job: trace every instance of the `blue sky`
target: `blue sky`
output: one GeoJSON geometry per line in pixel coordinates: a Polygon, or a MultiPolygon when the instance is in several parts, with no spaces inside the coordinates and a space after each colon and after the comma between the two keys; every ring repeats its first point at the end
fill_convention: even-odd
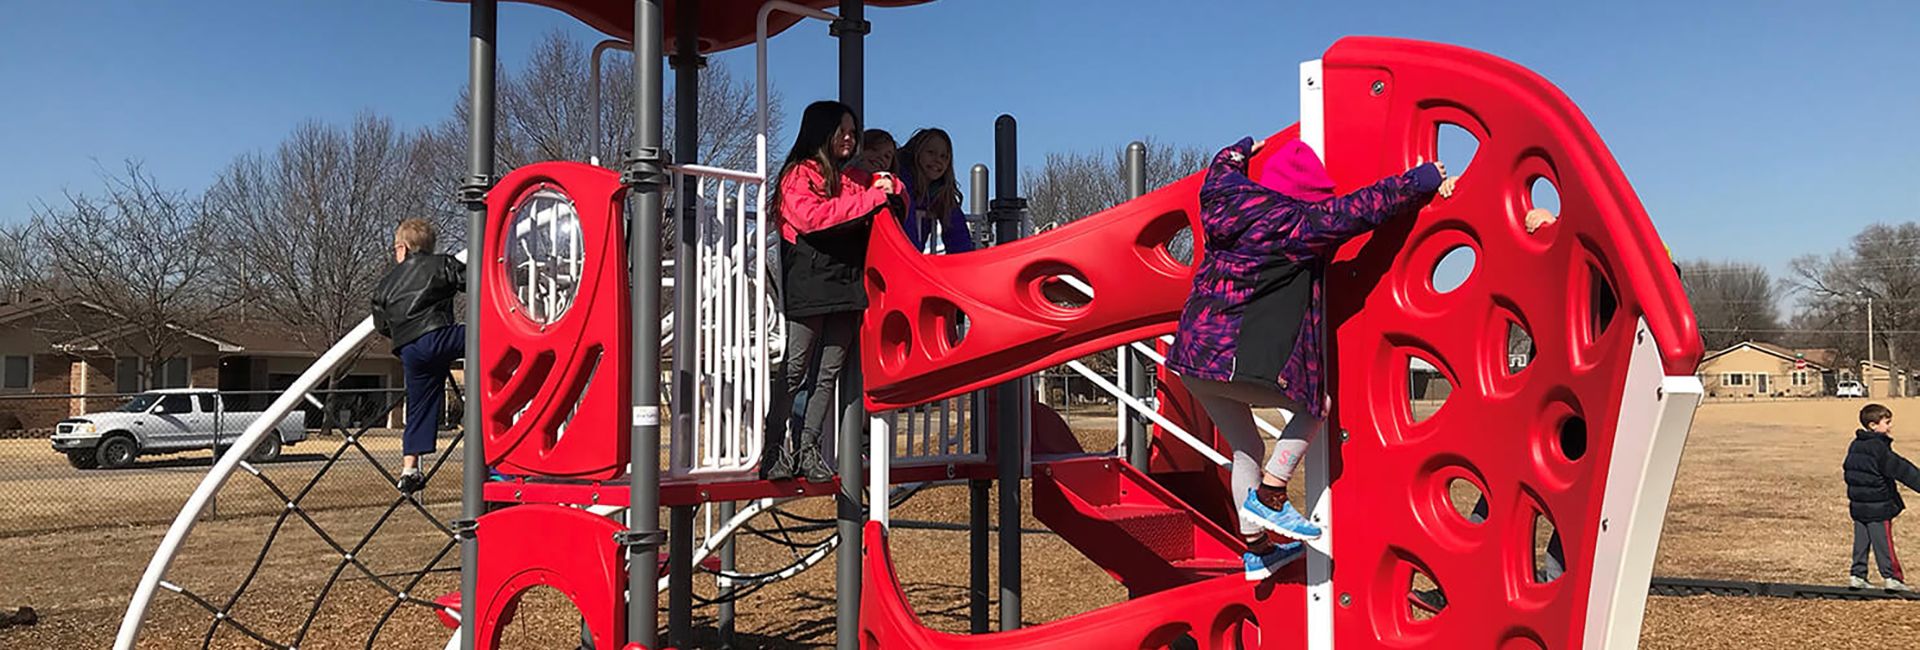
{"type": "MultiPolygon", "coordinates": [[[[1021,118],[1023,162],[1036,163],[1045,152],[1110,146],[1143,136],[1212,148],[1245,134],[1271,132],[1297,119],[1296,63],[1316,57],[1341,35],[1374,34],[1450,42],[1503,56],[1540,72],[1579,103],[1619,160],[1676,256],[1758,261],[1779,272],[1792,255],[1835,250],[1864,224],[1920,219],[1920,84],[1911,47],[1920,40],[1920,3],[1893,0],[1837,2],[1212,2],[950,0],[908,9],[870,9],[868,122],[903,132],[922,125],[944,126],[956,136],[956,165],[988,161],[993,117],[1005,111],[1021,118]]],[[[101,0],[86,2],[15,2],[0,25],[0,78],[9,90],[0,119],[0,222],[25,218],[35,201],[98,187],[97,168],[137,157],[166,185],[200,189],[236,154],[271,147],[304,118],[344,121],[361,110],[376,110],[411,128],[446,116],[465,78],[465,6],[425,0],[204,0],[191,3],[101,0]]],[[[821,26],[803,26],[774,39],[773,81],[793,108],[835,93],[835,45],[821,26]]],[[[512,66],[550,29],[566,29],[588,44],[600,36],[552,9],[503,2],[500,54],[512,66]]],[[[750,47],[720,55],[744,79],[753,71],[750,47]]]]}

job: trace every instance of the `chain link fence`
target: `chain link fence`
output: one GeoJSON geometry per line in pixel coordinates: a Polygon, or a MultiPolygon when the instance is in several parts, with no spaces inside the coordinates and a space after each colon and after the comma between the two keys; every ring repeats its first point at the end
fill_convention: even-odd
{"type": "MultiPolygon", "coordinates": [[[[93,528],[170,523],[217,458],[282,392],[182,389],[133,393],[0,395],[0,537],[93,528]]],[[[218,495],[207,515],[212,520],[282,513],[291,495],[308,511],[381,506],[391,501],[392,474],[399,470],[405,395],[401,388],[332,388],[313,391],[297,411],[288,414],[253,452],[248,466],[291,493],[279,496],[258,481],[232,480],[218,495]]],[[[459,502],[459,456],[453,455],[439,480],[419,495],[425,505],[459,502]]],[[[456,438],[461,406],[457,391],[449,389],[437,447],[444,450],[456,438]]]]}

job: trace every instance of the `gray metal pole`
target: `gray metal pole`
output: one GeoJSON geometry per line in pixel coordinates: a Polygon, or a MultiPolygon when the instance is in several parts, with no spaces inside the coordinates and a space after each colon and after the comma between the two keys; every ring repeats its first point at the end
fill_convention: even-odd
{"type": "MultiPolygon", "coordinates": [[[[837,530],[840,542],[837,551],[836,588],[836,649],[841,650],[858,650],[859,612],[861,599],[863,543],[862,533],[867,517],[861,506],[865,482],[862,459],[863,442],[868,423],[861,400],[863,381],[859,360],[862,353],[856,337],[842,375],[839,392],[844,402],[836,405],[845,414],[838,429],[837,459],[839,467],[839,489],[837,495],[837,530]]],[[[864,0],[840,0],[840,18],[833,23],[831,32],[839,41],[839,66],[840,100],[861,115],[864,104],[864,37],[871,30],[864,18],[864,0]]],[[[828,396],[814,395],[809,399],[832,399],[828,396]]],[[[875,453],[886,453],[876,448],[875,453]]]]}
{"type": "MultiPolygon", "coordinates": [[[[724,649],[732,648],[735,640],[735,606],[732,600],[735,589],[725,578],[720,578],[718,593],[719,602],[716,620],[719,648],[724,649]]],[[[732,573],[737,569],[735,544],[730,537],[719,549],[721,570],[725,573],[732,573]]],[[[737,503],[730,501],[718,503],[719,509],[719,521],[730,522],[737,515],[737,503]]]]}
{"type": "MultiPolygon", "coordinates": [[[[1012,630],[1021,627],[1021,488],[1024,454],[1023,427],[1021,402],[1026,399],[1023,381],[1015,380],[998,387],[997,414],[998,496],[1000,630],[1012,630]]],[[[990,210],[997,246],[1024,236],[1025,201],[1018,196],[1017,123],[1013,116],[1002,114],[995,121],[995,194],[990,210]]]]}
{"type": "MultiPolygon", "coordinates": [[[[485,194],[493,182],[495,111],[495,53],[497,0],[473,0],[470,5],[469,72],[470,99],[469,142],[469,170],[460,194],[468,210],[466,283],[477,294],[481,281],[486,221],[485,194]]],[[[484,511],[483,492],[487,472],[483,446],[481,398],[478,390],[467,390],[463,405],[462,500],[461,603],[480,603],[477,591],[478,545],[474,533],[474,524],[484,511]]],[[[464,375],[471,378],[480,366],[480,299],[467,300],[464,375]]],[[[474,650],[478,616],[461,617],[461,650],[474,650]]],[[[478,386],[469,379],[468,387],[478,386]]]]}
{"type": "MultiPolygon", "coordinates": [[[[1128,439],[1128,462],[1144,471],[1148,468],[1150,460],[1150,445],[1145,418],[1141,414],[1129,412],[1130,416],[1126,422],[1128,439]]],[[[1128,347],[1121,349],[1122,355],[1121,361],[1127,377],[1127,387],[1132,396],[1143,401],[1151,396],[1146,360],[1137,352],[1128,347]]],[[[1126,183],[1129,200],[1146,194],[1146,147],[1142,142],[1136,141],[1129,144],[1126,151],[1126,183]]]]}
{"type": "Polygon", "coordinates": [[[634,119],[633,142],[621,180],[630,188],[631,206],[629,248],[634,330],[633,341],[633,418],[631,434],[630,502],[628,528],[622,535],[629,563],[627,612],[628,640],[649,648],[658,647],[658,596],[655,571],[662,534],[659,529],[659,413],[661,369],[660,341],[662,188],[667,179],[662,152],[663,33],[662,0],[634,0],[634,119]]]}
{"type": "MultiPolygon", "coordinates": [[[[969,613],[970,633],[983,634],[990,631],[990,597],[991,588],[989,566],[991,481],[986,479],[969,480],[970,518],[969,522],[970,544],[969,613]]],[[[977,215],[987,215],[989,210],[989,170],[985,164],[974,164],[971,169],[970,213],[977,215]]],[[[975,431],[975,440],[984,442],[986,427],[985,399],[989,391],[982,390],[974,392],[975,408],[969,424],[975,431]]]]}
{"type": "MultiPolygon", "coordinates": [[[[696,217],[696,184],[688,176],[677,193],[678,205],[674,215],[678,236],[675,249],[676,271],[674,322],[675,339],[672,384],[673,440],[689,440],[693,434],[693,415],[696,403],[694,370],[698,336],[697,307],[699,221],[696,217]]],[[[676,4],[676,51],[672,59],[675,76],[675,158],[680,163],[696,163],[698,152],[699,69],[704,65],[698,51],[698,0],[683,0],[676,4]]],[[[688,505],[672,507],[670,527],[668,627],[669,646],[692,647],[693,565],[695,507],[688,505]]],[[[673,447],[675,463],[691,464],[691,444],[673,447]]]]}

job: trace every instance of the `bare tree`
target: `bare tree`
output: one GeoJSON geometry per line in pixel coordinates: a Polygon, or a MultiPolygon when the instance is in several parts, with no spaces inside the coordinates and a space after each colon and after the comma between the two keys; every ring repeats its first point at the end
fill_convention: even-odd
{"type": "Polygon", "coordinates": [[[29,222],[0,225],[0,303],[19,301],[30,284],[35,284],[45,269],[45,257],[37,254],[38,249],[29,243],[29,222]]]}
{"type": "Polygon", "coordinates": [[[311,122],[300,125],[270,154],[245,154],[234,161],[206,194],[209,208],[226,230],[233,255],[224,274],[268,320],[285,326],[306,348],[319,349],[339,338],[366,316],[373,287],[391,263],[392,228],[402,219],[421,214],[423,197],[435,192],[414,186],[412,171],[418,163],[416,143],[381,116],[362,114],[347,128],[311,122]]]}
{"type": "Polygon", "coordinates": [[[31,290],[48,298],[56,317],[43,320],[43,334],[53,341],[104,350],[125,351],[142,358],[150,381],[166,361],[176,358],[193,332],[211,331],[227,318],[235,297],[219,288],[217,270],[226,251],[215,244],[217,230],[205,214],[202,197],[160,186],[138,163],[129,161],[120,175],[102,174],[105,187],[100,196],[66,193],[62,204],[37,206],[28,228],[14,241],[25,248],[15,252],[40,267],[40,273],[14,273],[31,290]]]}
{"type": "MultiPolygon", "coordinates": [[[[610,52],[603,61],[599,107],[590,106],[590,46],[557,29],[543,38],[522,70],[499,70],[499,123],[496,153],[502,171],[545,160],[586,160],[596,156],[603,166],[618,167],[630,142],[633,120],[631,54],[621,51],[610,52]],[[600,134],[593,133],[593,116],[599,114],[600,134]]],[[[701,88],[698,100],[699,164],[748,170],[754,165],[756,104],[751,80],[736,80],[725,63],[711,59],[700,72],[701,88]]],[[[770,96],[769,125],[777,133],[783,118],[777,93],[770,96]]],[[[463,95],[452,122],[463,135],[468,103],[463,95]]],[[[674,115],[681,103],[668,86],[666,115],[674,115]]],[[[668,119],[662,140],[670,146],[675,140],[675,120],[668,119]]]]}
{"type": "Polygon", "coordinates": [[[1756,264],[1726,261],[1691,260],[1681,263],[1681,275],[1689,300],[1695,311],[1705,344],[1710,349],[1722,349],[1742,341],[1784,342],[1777,304],[1779,294],[1766,268],[1756,264]]]}
{"type": "Polygon", "coordinates": [[[1805,327],[1813,342],[1841,350],[1843,359],[1867,358],[1866,341],[1867,300],[1871,298],[1874,324],[1873,357],[1893,364],[1910,363],[1906,355],[1920,340],[1914,329],[1920,306],[1920,223],[1910,222],[1892,225],[1874,223],[1855,235],[1847,248],[1825,256],[1811,255],[1795,258],[1786,284],[1799,298],[1799,310],[1794,320],[1805,327]]]}
{"type": "MultiPolygon", "coordinates": [[[[1029,204],[1036,228],[1046,228],[1070,222],[1117,205],[1126,200],[1125,164],[1126,150],[1124,146],[1077,152],[1056,152],[1047,154],[1041,168],[1024,172],[1022,182],[1029,190],[1029,204]]],[[[1149,192],[1201,170],[1209,159],[1207,153],[1197,147],[1173,145],[1149,137],[1143,142],[1146,146],[1146,188],[1149,192]]]]}

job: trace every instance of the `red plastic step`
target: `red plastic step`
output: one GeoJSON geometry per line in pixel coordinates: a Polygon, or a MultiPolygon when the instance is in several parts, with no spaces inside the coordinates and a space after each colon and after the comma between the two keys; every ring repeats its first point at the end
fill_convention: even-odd
{"type": "Polygon", "coordinates": [[[1135,598],[1239,570],[1242,543],[1129,464],[1114,458],[1090,457],[1036,464],[1033,499],[1035,516],[1129,589],[1135,598]]]}

